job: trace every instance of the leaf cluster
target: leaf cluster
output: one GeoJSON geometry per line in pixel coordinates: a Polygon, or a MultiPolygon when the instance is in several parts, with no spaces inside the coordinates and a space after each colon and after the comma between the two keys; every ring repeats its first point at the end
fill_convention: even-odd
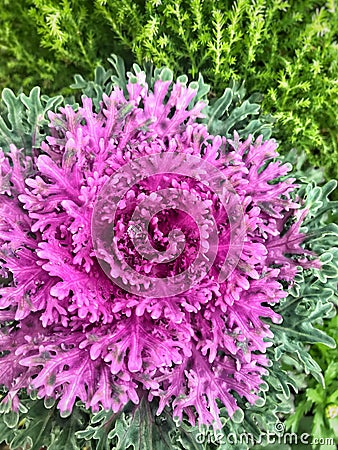
{"type": "MultiPolygon", "coordinates": [[[[306,420],[310,419],[311,434],[314,436],[319,436],[323,438],[333,438],[336,446],[338,443],[338,364],[337,351],[329,348],[321,344],[317,344],[312,347],[311,352],[320,365],[324,372],[324,384],[315,383],[314,380],[309,380],[306,388],[296,400],[296,408],[293,414],[288,418],[286,423],[289,429],[293,432],[301,430],[306,420]]],[[[335,341],[338,346],[338,315],[325,322],[325,330],[335,341]]],[[[327,446],[318,444],[312,447],[319,450],[328,450],[327,446]]]]}

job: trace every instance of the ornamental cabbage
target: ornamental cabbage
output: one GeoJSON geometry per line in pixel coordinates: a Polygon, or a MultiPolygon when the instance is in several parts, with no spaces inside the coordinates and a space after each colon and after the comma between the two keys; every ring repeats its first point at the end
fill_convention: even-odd
{"type": "Polygon", "coordinates": [[[290,167],[278,160],[275,141],[249,138],[242,142],[236,133],[233,139],[210,135],[202,121],[204,103],[195,101],[196,89],[158,79],[152,92],[140,73],[137,82],[128,82],[127,95],[117,86],[109,96],[103,95],[99,112],[94,112],[91,98],[84,98],[78,110],[68,105],[56,113],[49,112],[49,137],[30,155],[12,145],[9,154],[0,153],[0,246],[1,274],[8,282],[0,290],[0,352],[0,381],[8,390],[8,396],[17,408],[19,389],[36,390],[40,398],[55,398],[62,416],[69,416],[77,399],[94,412],[102,408],[120,411],[130,400],[136,404],[143,398],[159,400],[158,415],[168,404],[178,419],[221,427],[218,410],[222,403],[231,418],[237,409],[238,395],[253,404],[258,400],[262,378],[267,373],[269,361],[265,354],[273,336],[268,322],[280,323],[283,318],[272,309],[286,294],[297,273],[297,267],[320,267],[312,254],[301,247],[305,237],[299,230],[306,213],[290,196],[296,188],[294,179],[287,176],[290,167]],[[112,192],[114,174],[126,172],[125,167],[141,158],[159,157],[163,154],[199,158],[201,165],[210,164],[228,181],[230,208],[224,208],[220,196],[193,173],[174,173],[165,166],[154,174],[145,173],[115,205],[112,192]],[[214,252],[211,266],[203,272],[198,266],[189,279],[190,284],[174,293],[164,289],[191,266],[201,252],[206,267],[210,248],[214,252]],[[133,220],[134,211],[141,204],[139,215],[147,224],[148,243],[156,256],[146,257],[141,254],[144,237],[133,220]],[[234,248],[236,259],[226,276],[220,277],[222,265],[234,248]],[[164,287],[159,296],[147,289],[154,278],[162,280],[164,287]],[[179,207],[189,195],[199,202],[185,210],[179,207]],[[205,243],[216,230],[217,249],[212,241],[205,243]],[[205,222],[195,224],[198,210],[205,222]],[[234,220],[235,206],[240,206],[241,214],[234,220]],[[173,188],[176,194],[161,206],[173,188]],[[111,248],[101,242],[105,233],[106,242],[113,241],[111,248]],[[118,249],[119,261],[108,251],[118,249]]]}

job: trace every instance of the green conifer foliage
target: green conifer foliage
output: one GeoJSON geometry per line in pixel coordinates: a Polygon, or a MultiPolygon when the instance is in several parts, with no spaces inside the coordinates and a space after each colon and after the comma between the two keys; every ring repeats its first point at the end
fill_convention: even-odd
{"type": "Polygon", "coordinates": [[[231,79],[241,82],[245,80],[248,93],[259,92],[264,93],[263,112],[276,116],[277,138],[282,142],[281,149],[287,151],[294,147],[305,150],[313,164],[325,167],[327,176],[337,176],[338,146],[337,106],[338,100],[338,11],[337,0],[243,0],[229,1],[199,0],[3,0],[4,6],[0,12],[0,49],[2,60],[0,71],[0,87],[9,87],[17,91],[20,87],[29,89],[38,84],[49,94],[58,93],[71,82],[74,72],[88,75],[113,52],[120,54],[127,62],[136,59],[139,64],[151,59],[157,67],[164,65],[172,68],[177,76],[187,72],[193,79],[201,72],[204,78],[213,88],[212,96],[221,94],[231,79]]]}
{"type": "Polygon", "coordinates": [[[9,88],[17,92],[23,90],[27,92],[38,84],[47,94],[70,93],[69,85],[76,73],[80,72],[85,75],[90,75],[96,67],[108,57],[112,51],[123,53],[124,51],[119,44],[118,37],[114,35],[105,19],[95,12],[94,2],[90,0],[1,0],[0,17],[0,54],[1,58],[0,69],[0,89],[9,88]]]}
{"type": "Polygon", "coordinates": [[[138,61],[150,58],[157,66],[166,65],[173,68],[176,73],[187,71],[194,77],[200,71],[218,95],[222,92],[230,79],[246,80],[249,93],[257,91],[264,94],[263,111],[274,115],[277,119],[277,136],[282,143],[284,149],[296,147],[307,152],[313,164],[326,167],[326,174],[337,176],[338,146],[337,112],[338,92],[338,45],[336,41],[338,34],[338,13],[336,0],[324,1],[241,0],[216,2],[212,0],[177,0],[136,2],[109,0],[96,0],[96,7],[122,41],[132,49],[138,61]]]}

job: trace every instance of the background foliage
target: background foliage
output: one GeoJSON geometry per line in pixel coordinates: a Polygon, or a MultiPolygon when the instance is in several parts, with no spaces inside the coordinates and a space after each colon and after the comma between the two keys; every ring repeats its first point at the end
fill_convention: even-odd
{"type": "Polygon", "coordinates": [[[248,93],[264,92],[263,111],[276,117],[275,135],[283,143],[282,148],[286,151],[293,147],[306,151],[313,164],[325,167],[327,176],[337,176],[338,148],[337,106],[338,100],[338,23],[337,0],[243,0],[215,2],[208,0],[3,0],[5,6],[0,12],[0,49],[2,60],[0,71],[0,86],[16,90],[41,85],[47,94],[65,93],[74,73],[79,72],[86,76],[113,51],[130,61],[152,60],[156,66],[168,65],[176,74],[187,73],[195,78],[200,71],[213,88],[210,96],[221,94],[231,79],[245,81],[248,93]]]}
{"type": "Polygon", "coordinates": [[[68,87],[72,80],[74,74],[79,72],[89,75],[100,62],[108,57],[111,52],[121,50],[115,37],[105,19],[96,13],[94,2],[90,0],[47,0],[2,0],[0,11],[0,53],[1,57],[0,72],[0,88],[12,88],[15,92],[23,90],[27,91],[36,86],[40,86],[45,94],[65,93],[70,91],[68,87]]]}

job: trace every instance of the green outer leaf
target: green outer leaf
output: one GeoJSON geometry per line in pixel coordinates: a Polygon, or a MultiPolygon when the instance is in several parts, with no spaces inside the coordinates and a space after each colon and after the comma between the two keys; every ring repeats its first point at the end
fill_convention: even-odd
{"type": "Polygon", "coordinates": [[[30,450],[39,450],[46,445],[49,450],[59,450],[63,449],[72,450],[83,450],[83,441],[76,439],[75,434],[87,421],[86,417],[88,413],[84,413],[79,407],[75,408],[71,417],[67,419],[62,419],[55,407],[51,409],[46,409],[42,400],[35,400],[33,401],[22,393],[21,400],[26,407],[25,411],[18,416],[19,426],[9,427],[6,423],[6,415],[0,414],[0,437],[9,445],[11,450],[21,450],[28,445],[30,450]]]}
{"type": "Polygon", "coordinates": [[[28,155],[34,148],[38,148],[45,136],[46,128],[48,124],[48,118],[47,113],[51,110],[53,111],[63,104],[64,100],[62,96],[58,96],[51,98],[44,96],[40,96],[40,87],[34,87],[28,96],[22,93],[17,96],[9,89],[4,89],[2,93],[2,98],[3,104],[1,109],[0,122],[0,146],[5,152],[9,150],[10,144],[14,144],[19,148],[24,148],[28,155]]]}

